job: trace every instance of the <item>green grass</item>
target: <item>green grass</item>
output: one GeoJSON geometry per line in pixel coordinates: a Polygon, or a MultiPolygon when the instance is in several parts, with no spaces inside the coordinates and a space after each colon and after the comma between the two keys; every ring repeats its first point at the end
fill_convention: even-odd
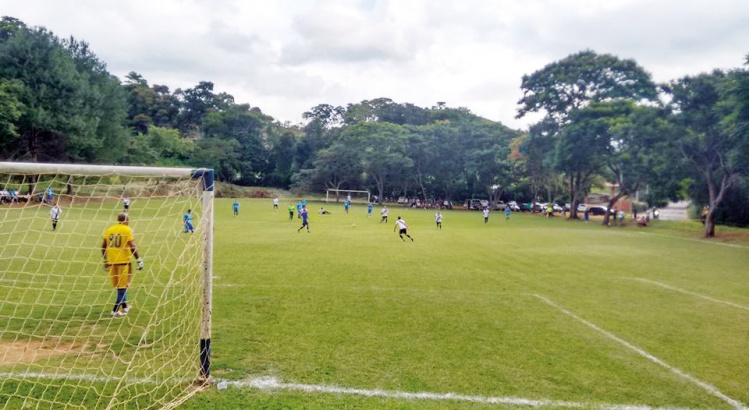
{"type": "MultiPolygon", "coordinates": [[[[613,228],[515,213],[507,224],[500,213],[493,213],[486,226],[477,212],[444,211],[444,229],[435,229],[432,212],[392,207],[389,224],[379,224],[378,207],[368,220],[363,206],[355,206],[347,215],[341,206],[327,207],[334,215],[318,216],[318,204],[311,204],[311,234],[297,232],[298,220],[289,221],[285,210],[272,211],[269,200],[243,200],[239,218],[231,217],[230,200],[217,200],[216,227],[213,354],[213,376],[222,380],[242,380],[272,376],[283,382],[359,389],[576,402],[587,405],[616,404],[701,408],[731,408],[725,401],[542,301],[541,296],[592,324],[742,403],[747,403],[748,367],[748,252],[746,239],[733,246],[700,240],[699,224],[688,234],[683,227],[660,221],[648,228],[622,227],[613,228]],[[401,243],[392,225],[398,213],[408,222],[415,242],[401,243]]],[[[457,401],[378,398],[285,390],[265,391],[232,387],[226,390],[212,390],[190,400],[184,408],[341,408],[475,408],[495,405],[457,401]]]]}
{"type": "MultiPolygon", "coordinates": [[[[312,233],[298,232],[299,219],[289,220],[284,199],[279,210],[272,210],[270,199],[241,199],[240,216],[232,216],[230,199],[215,200],[212,377],[237,382],[224,391],[211,387],[180,406],[185,409],[298,408],[444,409],[518,408],[512,399],[524,399],[553,405],[567,402],[593,408],[604,404],[713,409],[732,408],[728,400],[748,404],[748,261],[747,230],[718,228],[719,240],[701,240],[700,224],[659,221],[647,228],[613,227],[514,213],[508,223],[495,211],[485,225],[479,212],[444,211],[443,230],[436,230],[432,211],[392,207],[388,224],[379,223],[379,207],[369,219],[363,206],[355,205],[347,215],[340,205],[325,206],[333,215],[318,216],[319,203],[309,204],[312,233]],[[304,391],[300,385],[394,393],[388,396],[304,391]],[[392,227],[398,214],[408,222],[414,242],[401,242],[392,227]],[[247,381],[273,377],[287,388],[261,389],[247,386],[247,381]],[[397,393],[433,393],[432,398],[396,397],[397,393]],[[490,403],[488,398],[505,399],[506,403],[490,403]],[[639,353],[651,354],[662,366],[639,353]],[[450,392],[463,398],[445,399],[450,392]]],[[[157,241],[140,228],[148,267],[157,241]]],[[[104,288],[91,295],[109,304],[111,290],[104,288]]],[[[74,308],[59,323],[77,315],[74,308]]],[[[2,392],[14,387],[5,382],[2,392]]]]}

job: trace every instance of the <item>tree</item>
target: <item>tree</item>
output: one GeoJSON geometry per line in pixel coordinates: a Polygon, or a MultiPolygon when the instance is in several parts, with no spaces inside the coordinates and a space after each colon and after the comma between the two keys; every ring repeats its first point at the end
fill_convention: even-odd
{"type": "Polygon", "coordinates": [[[13,152],[9,154],[12,159],[25,159],[35,161],[80,161],[95,162],[103,155],[112,160],[116,160],[125,153],[127,135],[122,127],[124,116],[124,100],[118,81],[106,71],[105,67],[89,49],[87,45],[72,38],[62,41],[44,28],[31,29],[14,19],[4,18],[0,27],[0,78],[14,80],[23,85],[16,95],[21,113],[15,125],[20,136],[13,152]]]}
{"type": "Polygon", "coordinates": [[[648,73],[633,60],[622,60],[610,54],[597,54],[589,49],[569,56],[559,61],[550,64],[530,75],[523,75],[522,82],[523,97],[519,101],[517,118],[521,118],[531,112],[544,112],[559,124],[564,124],[572,111],[583,108],[591,101],[606,101],[626,99],[635,101],[646,100],[655,100],[657,96],[656,87],[648,73]]]}
{"type": "Polygon", "coordinates": [[[701,184],[707,193],[709,211],[705,219],[704,236],[709,237],[715,236],[715,224],[714,217],[728,190],[748,174],[748,72],[745,68],[727,71],[716,70],[709,74],[702,74],[673,81],[664,87],[670,97],[669,106],[673,111],[673,119],[680,132],[677,143],[682,154],[695,168],[699,175],[696,181],[702,180],[701,184]]]}
{"type": "MultiPolygon", "coordinates": [[[[521,87],[524,93],[519,103],[517,118],[521,118],[530,112],[545,112],[545,117],[539,125],[549,137],[564,139],[557,143],[556,154],[558,169],[566,170],[572,204],[581,194],[580,190],[600,168],[601,163],[596,157],[600,145],[586,145],[601,140],[596,135],[598,131],[588,130],[582,124],[590,121],[591,112],[577,116],[573,125],[575,113],[593,103],[623,100],[638,101],[654,101],[657,97],[656,87],[649,74],[632,60],[623,60],[608,54],[599,55],[588,49],[550,64],[530,75],[524,75],[521,87]]],[[[569,217],[577,219],[577,214],[574,210],[569,217]]]]}
{"type": "Polygon", "coordinates": [[[404,175],[412,166],[412,160],[406,156],[407,130],[402,127],[391,123],[367,122],[349,127],[343,131],[340,138],[348,144],[358,147],[365,177],[374,180],[379,198],[383,197],[386,183],[389,178],[396,178],[400,175],[404,175]]]}

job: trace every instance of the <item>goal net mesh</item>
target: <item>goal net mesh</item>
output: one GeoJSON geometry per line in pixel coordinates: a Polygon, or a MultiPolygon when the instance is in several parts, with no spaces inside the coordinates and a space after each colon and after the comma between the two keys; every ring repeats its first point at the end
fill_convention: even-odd
{"type": "Polygon", "coordinates": [[[55,174],[12,174],[0,172],[0,354],[0,408],[62,408],[127,409],[172,408],[188,398],[198,389],[192,384],[200,372],[199,351],[204,238],[201,224],[202,180],[188,178],[55,174]],[[130,198],[129,219],[139,253],[146,263],[143,270],[135,270],[127,295],[130,312],[120,318],[111,315],[116,295],[103,264],[101,249],[104,230],[116,223],[125,198],[130,198]],[[183,214],[192,209],[195,234],[183,233],[183,214]],[[54,231],[50,211],[55,203],[63,210],[54,231]]]}

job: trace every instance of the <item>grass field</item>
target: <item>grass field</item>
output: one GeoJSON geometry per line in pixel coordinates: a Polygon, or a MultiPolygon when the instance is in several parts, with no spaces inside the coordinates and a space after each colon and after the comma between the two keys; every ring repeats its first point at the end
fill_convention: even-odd
{"type": "Polygon", "coordinates": [[[231,200],[216,200],[213,378],[231,382],[226,390],[212,389],[190,400],[184,408],[512,408],[525,405],[586,407],[631,406],[716,409],[748,406],[748,251],[746,230],[733,230],[734,244],[700,241],[698,226],[660,222],[650,228],[612,228],[516,213],[507,224],[497,211],[486,225],[478,212],[444,211],[443,230],[436,229],[432,211],[392,208],[388,225],[379,223],[379,207],[369,219],[363,206],[355,206],[347,215],[341,206],[327,206],[333,215],[317,215],[318,203],[310,204],[312,233],[296,232],[299,220],[288,221],[286,205],[274,212],[269,200],[243,200],[239,217],[231,216],[231,200]],[[401,242],[392,228],[397,215],[408,221],[414,242],[401,242]]]}
{"type": "MultiPolygon", "coordinates": [[[[216,382],[228,382],[225,390],[213,386],[188,400],[180,409],[290,408],[459,409],[544,407],[641,409],[654,408],[726,409],[748,407],[748,231],[719,229],[720,240],[700,240],[700,224],[659,222],[647,228],[610,227],[514,213],[506,224],[501,212],[493,212],[487,225],[478,212],[444,211],[443,230],[436,229],[432,211],[392,207],[387,225],[379,222],[379,207],[369,219],[364,206],[356,204],[347,215],[341,206],[325,206],[333,215],[318,216],[319,203],[309,204],[312,233],[298,232],[299,219],[289,220],[285,201],[274,211],[269,200],[242,199],[239,217],[232,216],[231,199],[217,199],[215,216],[212,375],[216,382]],[[414,242],[402,242],[392,228],[398,214],[408,222],[414,242]]],[[[94,296],[108,304],[112,291],[103,287],[94,296]]],[[[157,240],[141,245],[147,261],[157,258],[149,249],[157,240]]],[[[136,283],[133,290],[136,307],[140,293],[136,283]]]]}

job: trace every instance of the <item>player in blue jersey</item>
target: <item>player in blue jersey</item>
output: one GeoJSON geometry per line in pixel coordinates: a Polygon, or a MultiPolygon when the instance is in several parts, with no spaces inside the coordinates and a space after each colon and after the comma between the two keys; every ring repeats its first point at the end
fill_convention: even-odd
{"type": "Polygon", "coordinates": [[[368,218],[372,216],[373,207],[373,203],[371,202],[369,202],[367,206],[367,214],[368,218]]]}
{"type": "Polygon", "coordinates": [[[308,219],[308,213],[307,208],[303,207],[300,212],[300,216],[302,220],[302,226],[298,229],[298,233],[304,228],[306,228],[308,233],[310,233],[310,231],[308,219]]]}
{"type": "Polygon", "coordinates": [[[183,222],[184,226],[183,233],[188,233],[186,232],[194,233],[194,228],[192,224],[193,214],[192,216],[191,209],[188,209],[187,213],[183,215],[183,222]]]}
{"type": "Polygon", "coordinates": [[[238,201],[236,200],[235,200],[232,207],[233,207],[233,212],[234,216],[238,216],[239,209],[240,205],[238,201]]]}

